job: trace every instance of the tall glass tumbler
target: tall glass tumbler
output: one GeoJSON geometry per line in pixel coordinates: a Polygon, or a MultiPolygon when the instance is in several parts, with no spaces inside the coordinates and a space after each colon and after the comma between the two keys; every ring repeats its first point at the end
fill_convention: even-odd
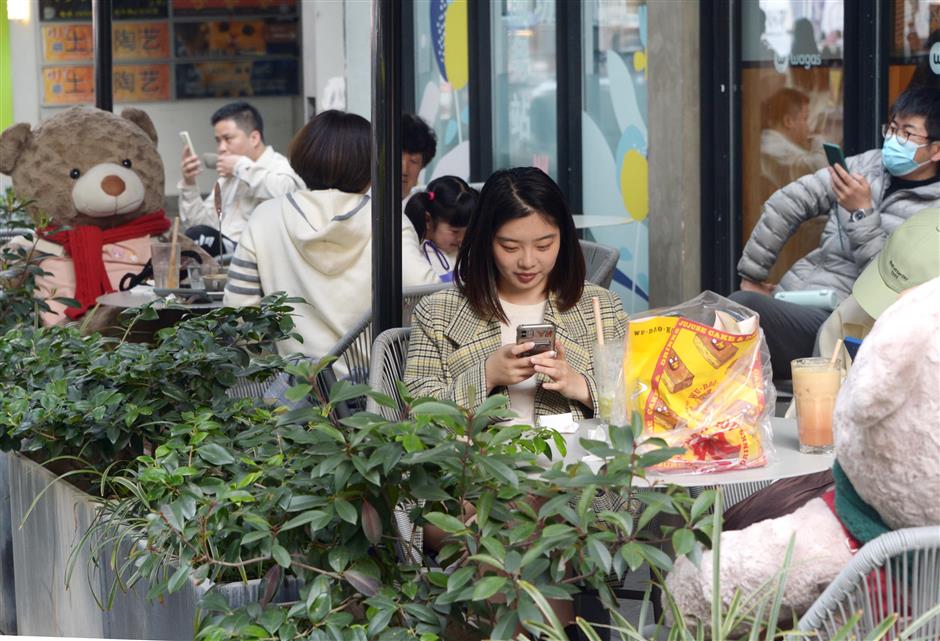
{"type": "Polygon", "coordinates": [[[628,421],[628,404],[625,393],[624,370],[625,341],[620,340],[594,345],[594,371],[598,397],[599,420],[609,425],[626,425],[628,421]]]}

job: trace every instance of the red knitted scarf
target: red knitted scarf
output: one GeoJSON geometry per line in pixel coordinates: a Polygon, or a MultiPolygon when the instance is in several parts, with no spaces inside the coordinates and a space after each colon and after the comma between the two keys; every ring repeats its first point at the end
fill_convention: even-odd
{"type": "Polygon", "coordinates": [[[75,319],[85,314],[88,309],[95,304],[98,296],[113,291],[102,257],[102,249],[104,245],[140,237],[160,234],[168,230],[172,225],[162,209],[122,225],[105,230],[93,225],[81,226],[62,231],[46,228],[41,234],[44,239],[62,245],[73,262],[76,282],[75,299],[82,305],[78,308],[68,307],[65,312],[70,319],[75,319]]]}

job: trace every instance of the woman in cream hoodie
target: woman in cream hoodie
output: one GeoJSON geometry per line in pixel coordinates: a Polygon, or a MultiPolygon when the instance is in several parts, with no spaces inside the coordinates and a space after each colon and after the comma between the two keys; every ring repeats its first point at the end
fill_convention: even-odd
{"type": "MultiPolygon", "coordinates": [[[[264,202],[254,210],[243,233],[228,273],[223,303],[236,307],[257,305],[263,296],[280,291],[308,301],[295,307],[295,328],[304,343],[290,338],[279,343],[279,352],[284,355],[299,353],[314,357],[323,356],[371,306],[371,255],[372,233],[370,187],[371,177],[370,122],[357,115],[331,110],[316,115],[295,136],[288,151],[291,165],[309,189],[264,202]]],[[[402,279],[405,286],[435,283],[439,280],[420,253],[416,231],[404,216],[402,223],[402,279]]]]}

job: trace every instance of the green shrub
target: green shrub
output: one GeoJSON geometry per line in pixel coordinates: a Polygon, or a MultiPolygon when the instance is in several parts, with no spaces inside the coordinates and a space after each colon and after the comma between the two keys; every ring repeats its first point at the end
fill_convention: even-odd
{"type": "MultiPolygon", "coordinates": [[[[667,540],[689,550],[696,539],[707,541],[712,527],[709,492],[694,500],[677,487],[661,492],[634,488],[634,481],[652,465],[676,453],[657,438],[638,443],[640,424],[609,428],[613,444],[583,441],[589,452],[609,458],[608,466],[596,475],[584,463],[566,468],[559,461],[546,468],[536,460],[537,441],[546,437],[522,426],[489,427],[492,420],[509,416],[507,398],[491,397],[473,414],[447,402],[412,399],[413,419],[396,422],[363,412],[337,422],[330,414],[331,405],[364,393],[364,387],[338,384],[325,405],[286,412],[257,410],[255,423],[241,426],[194,415],[172,427],[168,438],[149,456],[139,457],[137,467],[107,481],[124,486],[131,497],[110,504],[98,527],[112,539],[121,528],[127,537],[146,539],[123,564],[128,583],[146,576],[153,597],[179,589],[187,581],[267,578],[269,596],[287,575],[304,581],[301,602],[281,605],[264,602],[231,612],[220,595],[207,598],[200,639],[308,637],[314,639],[509,638],[518,623],[531,627],[544,619],[530,590],[544,597],[566,599],[579,590],[594,589],[610,608],[616,604],[606,579],[647,563],[666,571],[672,562],[658,547],[667,540]],[[449,542],[431,558],[421,549],[422,563],[405,562],[398,551],[409,544],[393,524],[395,506],[406,506],[417,526],[432,524],[449,534],[449,542]],[[624,510],[595,512],[592,501],[598,489],[618,498],[624,510]],[[646,527],[657,514],[670,514],[679,525],[654,533],[646,527]],[[626,509],[632,499],[636,515],[626,509]],[[468,505],[476,517],[466,519],[468,505]]],[[[313,381],[322,363],[292,368],[300,380],[313,381]]],[[[310,392],[310,384],[300,383],[295,394],[310,392]]]]}
{"type": "MultiPolygon", "coordinates": [[[[67,457],[80,459],[79,464],[100,471],[116,463],[132,461],[150,444],[162,444],[173,427],[199,416],[211,416],[213,420],[237,426],[254,421],[255,402],[230,398],[226,393],[239,379],[267,377],[283,367],[283,359],[272,353],[271,343],[292,332],[290,300],[282,296],[267,298],[260,307],[238,309],[224,308],[191,318],[159,331],[154,345],[137,344],[95,335],[82,336],[78,327],[47,327],[17,326],[0,337],[0,449],[22,451],[41,462],[67,457]]],[[[150,307],[131,317],[130,323],[157,317],[150,307]]]]}

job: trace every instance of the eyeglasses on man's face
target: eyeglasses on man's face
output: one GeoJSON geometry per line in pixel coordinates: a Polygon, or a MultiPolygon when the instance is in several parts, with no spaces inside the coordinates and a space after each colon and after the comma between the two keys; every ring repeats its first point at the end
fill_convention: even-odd
{"type": "Polygon", "coordinates": [[[900,143],[904,144],[910,139],[927,143],[931,142],[931,140],[928,136],[899,128],[895,123],[882,124],[882,133],[883,137],[888,138],[893,136],[897,137],[900,143]]]}

